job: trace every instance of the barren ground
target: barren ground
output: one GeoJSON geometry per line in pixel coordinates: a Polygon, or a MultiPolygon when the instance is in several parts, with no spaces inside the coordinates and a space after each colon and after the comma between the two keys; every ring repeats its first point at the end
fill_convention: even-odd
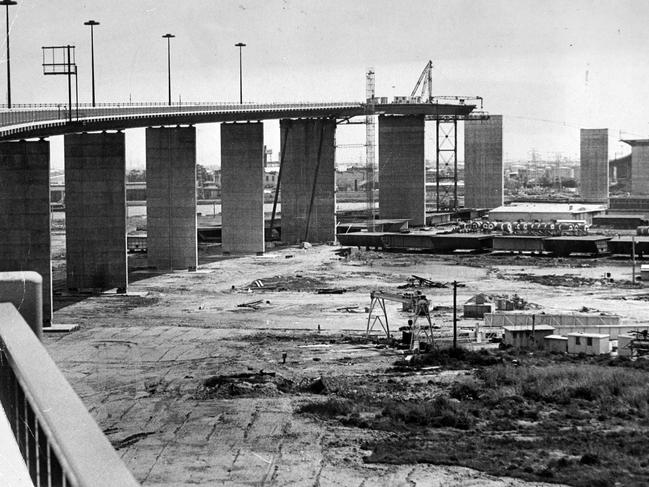
{"type": "MultiPolygon", "coordinates": [[[[291,248],[273,249],[263,256],[221,257],[216,249],[201,250],[199,271],[159,274],[146,269],[145,256],[131,256],[131,279],[128,295],[107,294],[81,298],[64,294],[62,261],[55,261],[55,323],[78,323],[81,330],[65,335],[46,335],[44,344],[138,480],[148,486],[209,485],[427,485],[498,486],[545,485],[511,477],[536,478],[536,465],[528,472],[511,468],[489,474],[460,466],[428,464],[422,455],[406,458],[396,450],[393,464],[376,445],[404,449],[404,439],[420,439],[432,451],[438,434],[463,439],[466,433],[451,427],[438,428],[429,436],[427,427],[375,428],[344,420],[344,415],[325,416],[297,412],[301,407],[333,397],[351,398],[358,404],[379,404],[386,399],[423,403],[445,393],[459,375],[474,374],[473,368],[419,367],[407,372],[392,366],[404,357],[404,350],[363,341],[371,290],[380,289],[396,292],[412,273],[442,282],[459,281],[466,285],[457,291],[460,304],[478,292],[517,294],[549,311],[577,311],[583,307],[622,314],[628,322],[646,322],[646,290],[630,287],[631,270],[628,261],[584,258],[561,259],[503,256],[401,254],[356,251],[348,258],[337,257],[334,246],[321,245],[306,249],[291,248]],[[320,288],[344,288],[343,294],[317,294],[320,288]],[[538,276],[547,275],[568,276],[548,283],[538,276]],[[317,378],[323,378],[325,391],[317,390],[317,378]],[[254,287],[254,280],[261,280],[265,287],[254,287]],[[608,271],[615,281],[602,279],[608,271]]],[[[451,288],[423,289],[438,311],[433,314],[439,339],[451,337],[451,288]]],[[[393,331],[406,322],[407,317],[396,302],[388,306],[393,331]]],[[[63,236],[55,234],[54,257],[63,258],[63,236]]],[[[467,464],[452,454],[443,463],[467,464]]],[[[509,464],[516,465],[517,450],[509,450],[509,464]]],[[[472,327],[476,320],[460,321],[460,328],[472,327]]],[[[371,417],[371,406],[360,413],[371,417]]],[[[439,442],[440,448],[459,443],[439,442]]]]}

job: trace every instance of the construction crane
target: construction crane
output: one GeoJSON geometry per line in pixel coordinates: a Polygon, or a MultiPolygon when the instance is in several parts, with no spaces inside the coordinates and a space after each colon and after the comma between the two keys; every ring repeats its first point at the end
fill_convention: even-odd
{"type": "Polygon", "coordinates": [[[433,64],[431,60],[429,60],[422,72],[414,88],[411,93],[411,98],[418,97],[422,103],[438,103],[442,101],[446,102],[451,101],[456,101],[462,105],[468,101],[471,103],[476,102],[480,102],[480,109],[483,109],[483,101],[482,97],[478,96],[433,96],[432,91],[432,74],[433,64]]]}
{"type": "Polygon", "coordinates": [[[426,103],[432,103],[432,71],[433,65],[431,60],[429,60],[421,74],[413,90],[412,89],[411,97],[420,96],[422,101],[426,103]],[[417,94],[421,85],[421,90],[420,95],[417,94]],[[428,93],[426,97],[424,97],[424,93],[428,93]]]}
{"type": "Polygon", "coordinates": [[[399,302],[403,304],[403,309],[413,312],[411,319],[411,334],[410,349],[415,350],[419,348],[420,342],[425,341],[434,346],[432,322],[430,316],[428,299],[420,293],[412,295],[404,295],[378,291],[374,291],[370,293],[371,301],[366,330],[366,336],[369,337],[377,322],[378,322],[385,333],[387,338],[391,338],[385,301],[399,302]],[[427,321],[423,325],[417,321],[422,317],[427,321]],[[380,308],[380,312],[375,313],[376,307],[380,308]]]}

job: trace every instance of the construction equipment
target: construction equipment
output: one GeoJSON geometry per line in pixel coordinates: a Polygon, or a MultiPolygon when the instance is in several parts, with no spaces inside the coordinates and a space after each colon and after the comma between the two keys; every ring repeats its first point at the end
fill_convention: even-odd
{"type": "Polygon", "coordinates": [[[388,339],[391,338],[385,301],[400,302],[404,304],[404,310],[410,310],[412,314],[410,319],[411,323],[411,331],[410,350],[418,350],[420,342],[426,342],[433,346],[434,342],[432,324],[430,316],[428,299],[419,291],[413,294],[402,295],[378,291],[374,291],[370,293],[371,300],[366,331],[366,336],[369,337],[377,322],[380,324],[388,339]],[[425,318],[426,322],[422,327],[421,318],[425,318]],[[380,308],[380,312],[375,313],[376,307],[380,308]]]}
{"type": "Polygon", "coordinates": [[[629,333],[631,335],[635,337],[629,342],[627,346],[630,350],[630,356],[635,357],[645,356],[649,356],[649,334],[647,330],[635,330],[629,333]]]}
{"type": "Polygon", "coordinates": [[[432,103],[432,71],[433,65],[431,60],[429,60],[421,74],[411,94],[411,98],[412,97],[420,96],[421,100],[427,103],[432,103]],[[416,95],[421,85],[420,95],[416,95]],[[428,93],[425,98],[424,93],[428,93]]]}

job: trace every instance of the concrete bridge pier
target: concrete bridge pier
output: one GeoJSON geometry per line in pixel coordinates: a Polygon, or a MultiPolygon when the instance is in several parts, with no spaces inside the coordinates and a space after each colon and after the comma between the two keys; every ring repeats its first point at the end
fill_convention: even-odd
{"type": "Polygon", "coordinates": [[[50,228],[49,163],[50,159],[49,142],[44,140],[0,143],[0,272],[13,271],[34,271],[40,274],[43,280],[43,325],[48,326],[52,321],[52,289],[50,228]]]}
{"type": "Polygon", "coordinates": [[[335,240],[335,145],[336,120],[320,118],[316,119],[280,119],[280,134],[282,158],[281,201],[281,223],[282,241],[289,243],[310,242],[323,242],[335,240]]]}
{"type": "Polygon", "coordinates": [[[222,239],[222,249],[225,254],[236,253],[252,253],[261,254],[265,251],[264,228],[264,200],[263,196],[264,174],[264,159],[263,122],[254,123],[221,123],[221,133],[222,239]]]}
{"type": "Polygon", "coordinates": [[[424,136],[425,120],[423,114],[413,116],[379,116],[379,213],[381,219],[410,219],[409,224],[415,226],[425,226],[425,171],[424,136]]]}
{"type": "Polygon", "coordinates": [[[190,127],[146,128],[146,168],[147,190],[147,242],[148,264],[161,270],[186,269],[195,269],[198,263],[197,240],[196,189],[196,128],[190,127]]]}
{"type": "Polygon", "coordinates": [[[66,202],[66,247],[67,287],[74,290],[118,288],[118,292],[126,292],[128,282],[126,248],[125,145],[124,132],[108,133],[103,132],[64,135],[66,202]]]}
{"type": "Polygon", "coordinates": [[[503,171],[503,115],[491,115],[488,120],[470,120],[465,122],[465,135],[464,139],[465,155],[465,208],[488,208],[492,209],[503,205],[504,201],[503,188],[504,188],[503,171]]]}

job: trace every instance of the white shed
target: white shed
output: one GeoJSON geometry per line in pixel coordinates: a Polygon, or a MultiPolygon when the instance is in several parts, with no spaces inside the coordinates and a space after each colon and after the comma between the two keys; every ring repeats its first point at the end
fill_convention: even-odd
{"type": "Polygon", "coordinates": [[[588,355],[595,355],[606,354],[610,352],[610,336],[607,334],[583,333],[570,333],[566,335],[568,338],[568,353],[575,354],[584,353],[588,355]]]}

